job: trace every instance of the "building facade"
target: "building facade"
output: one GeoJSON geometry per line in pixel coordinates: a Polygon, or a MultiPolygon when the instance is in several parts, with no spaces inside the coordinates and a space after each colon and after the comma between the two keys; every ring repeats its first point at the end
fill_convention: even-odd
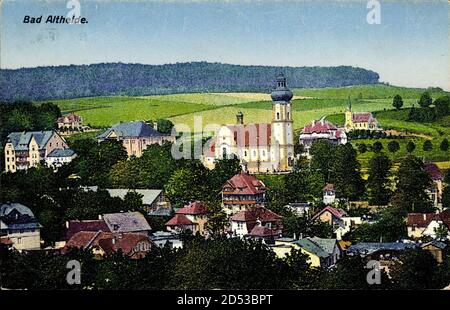
{"type": "Polygon", "coordinates": [[[32,167],[35,167],[39,164],[44,163],[49,154],[50,154],[55,150],[65,150],[69,148],[65,140],[55,131],[36,131],[32,132],[13,132],[8,135],[4,150],[5,156],[5,172],[15,172],[18,170],[25,170],[32,167]]]}
{"type": "Polygon", "coordinates": [[[79,131],[83,129],[83,118],[73,113],[69,113],[69,114],[62,116],[57,119],[57,123],[58,129],[62,130],[62,129],[75,131],[79,131]]]}
{"type": "Polygon", "coordinates": [[[323,117],[319,120],[314,120],[302,129],[299,138],[299,143],[304,147],[304,152],[308,157],[310,154],[310,149],[314,143],[320,140],[325,140],[334,145],[345,144],[347,143],[347,137],[344,129],[338,128],[333,124],[327,121],[323,117]]]}
{"type": "Polygon", "coordinates": [[[175,142],[175,135],[162,134],[143,121],[137,121],[135,122],[129,122],[116,124],[97,137],[99,142],[109,139],[121,141],[129,157],[133,156],[140,157],[145,149],[150,145],[155,144],[162,145],[164,141],[175,142]]]}
{"type": "Polygon", "coordinates": [[[203,164],[210,169],[214,168],[214,161],[218,159],[229,158],[235,156],[239,158],[244,171],[253,172],[263,172],[286,171],[292,170],[294,159],[293,124],[291,106],[292,92],[287,88],[285,75],[280,74],[276,80],[276,89],[271,93],[272,103],[272,123],[250,124],[244,124],[244,117],[241,112],[237,114],[237,124],[233,125],[224,125],[218,130],[205,151],[203,155],[203,164]]]}
{"type": "Polygon", "coordinates": [[[344,127],[346,132],[349,132],[353,130],[365,130],[376,131],[381,130],[378,123],[377,119],[374,117],[372,113],[368,112],[353,112],[351,102],[349,98],[349,104],[347,109],[345,113],[345,123],[344,127]]]}
{"type": "Polygon", "coordinates": [[[195,201],[177,210],[174,215],[165,225],[168,231],[178,233],[182,231],[189,230],[194,234],[198,233],[202,235],[206,234],[206,229],[205,225],[208,219],[208,211],[204,205],[200,201],[195,201]]]}

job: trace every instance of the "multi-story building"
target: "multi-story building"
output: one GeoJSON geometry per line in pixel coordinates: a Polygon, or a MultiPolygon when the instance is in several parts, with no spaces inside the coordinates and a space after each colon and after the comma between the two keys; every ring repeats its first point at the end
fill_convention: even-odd
{"type": "Polygon", "coordinates": [[[150,145],[155,144],[161,145],[164,141],[175,142],[176,138],[174,135],[164,134],[159,132],[143,121],[136,121],[134,122],[118,123],[97,137],[99,142],[110,139],[121,141],[129,157],[132,156],[140,157],[145,149],[150,145]]]}
{"type": "Polygon", "coordinates": [[[265,184],[254,176],[248,174],[244,172],[235,175],[224,184],[222,188],[222,199],[223,209],[226,214],[234,214],[256,205],[264,205],[265,193],[265,184]]]}
{"type": "Polygon", "coordinates": [[[205,206],[200,201],[195,201],[177,210],[174,215],[169,221],[165,223],[167,230],[176,233],[178,233],[182,231],[189,230],[194,234],[198,233],[203,235],[206,233],[206,229],[205,225],[207,221],[209,212],[205,206]]]}
{"type": "Polygon", "coordinates": [[[73,113],[68,114],[58,118],[57,121],[58,129],[63,129],[75,131],[79,131],[84,128],[83,127],[83,121],[82,117],[77,115],[73,113]]]}
{"type": "Polygon", "coordinates": [[[8,135],[4,150],[5,156],[5,172],[15,172],[18,170],[24,170],[44,162],[47,157],[55,150],[64,150],[69,148],[65,140],[55,131],[35,131],[31,132],[13,132],[8,135]]]}
{"type": "Polygon", "coordinates": [[[277,87],[271,94],[272,102],[272,123],[250,124],[244,124],[243,119],[243,115],[241,112],[237,114],[237,124],[230,124],[221,126],[211,140],[203,155],[203,164],[210,169],[214,168],[214,162],[218,159],[229,158],[235,156],[239,158],[244,171],[254,172],[292,171],[294,159],[293,126],[293,121],[290,101],[294,94],[286,87],[286,78],[281,74],[276,79],[277,87]]]}
{"type": "Polygon", "coordinates": [[[312,145],[317,141],[321,140],[325,140],[334,145],[343,144],[347,144],[347,137],[344,129],[339,128],[333,124],[327,121],[323,117],[319,120],[314,120],[310,123],[305,126],[301,131],[299,138],[299,143],[303,146],[305,155],[309,156],[312,145]]]}

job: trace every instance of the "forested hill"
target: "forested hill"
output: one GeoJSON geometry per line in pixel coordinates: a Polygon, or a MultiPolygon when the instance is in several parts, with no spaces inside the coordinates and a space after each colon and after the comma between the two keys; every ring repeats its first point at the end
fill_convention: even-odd
{"type": "Polygon", "coordinates": [[[276,75],[281,72],[287,76],[289,87],[294,88],[319,87],[336,87],[363,84],[378,84],[379,75],[375,72],[363,69],[346,66],[332,67],[285,67],[263,66],[247,66],[201,62],[160,65],[148,65],[115,63],[45,67],[0,70],[0,100],[4,101],[25,100],[41,100],[113,95],[126,95],[135,96],[172,93],[261,91],[265,92],[273,88],[276,75]]]}

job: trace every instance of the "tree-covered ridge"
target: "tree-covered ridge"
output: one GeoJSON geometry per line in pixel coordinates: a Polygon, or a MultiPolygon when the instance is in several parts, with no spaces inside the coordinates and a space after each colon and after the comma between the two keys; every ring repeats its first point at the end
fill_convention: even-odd
{"type": "Polygon", "coordinates": [[[117,63],[106,63],[86,65],[55,66],[0,70],[0,100],[40,100],[112,95],[125,95],[134,96],[175,93],[249,91],[266,92],[273,87],[274,77],[282,71],[286,76],[291,88],[320,87],[335,87],[364,84],[377,84],[379,77],[377,73],[369,70],[347,66],[331,67],[286,67],[264,66],[248,66],[200,62],[158,65],[129,64],[117,63]]]}

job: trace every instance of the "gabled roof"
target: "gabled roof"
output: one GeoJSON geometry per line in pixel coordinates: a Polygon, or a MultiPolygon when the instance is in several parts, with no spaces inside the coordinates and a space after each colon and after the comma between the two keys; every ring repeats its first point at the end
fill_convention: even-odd
{"type": "Polygon", "coordinates": [[[262,123],[260,124],[249,124],[227,125],[227,126],[232,132],[234,136],[234,140],[237,144],[238,147],[259,146],[266,146],[270,145],[271,137],[271,124],[262,123]]]}
{"type": "Polygon", "coordinates": [[[331,254],[322,248],[320,244],[316,243],[312,238],[305,238],[294,241],[295,245],[296,244],[300,247],[308,252],[313,254],[321,258],[326,258],[330,256],[331,254]]]}
{"type": "Polygon", "coordinates": [[[319,120],[314,120],[303,128],[301,132],[301,133],[305,134],[320,133],[328,133],[331,131],[336,131],[337,127],[333,124],[331,122],[327,121],[323,118],[319,120]]]}
{"type": "Polygon", "coordinates": [[[206,214],[209,212],[208,211],[204,205],[199,201],[194,201],[196,202],[191,202],[190,204],[186,205],[182,208],[178,209],[175,213],[177,214],[194,215],[202,214],[206,214]]]}
{"type": "Polygon", "coordinates": [[[372,113],[368,112],[357,112],[359,113],[354,113],[352,114],[352,118],[353,122],[369,122],[373,121],[374,117],[373,119],[372,113]]]}
{"type": "Polygon", "coordinates": [[[264,207],[260,206],[249,207],[247,210],[240,211],[230,217],[230,221],[251,222],[258,220],[262,222],[269,222],[278,221],[282,219],[282,217],[274,212],[264,207]]]}
{"type": "Polygon", "coordinates": [[[51,153],[46,156],[49,157],[71,157],[75,155],[75,152],[71,149],[54,149],[51,153]]]}
{"type": "Polygon", "coordinates": [[[0,205],[0,217],[9,215],[13,210],[15,210],[19,212],[19,213],[23,215],[27,215],[33,218],[34,218],[34,215],[32,211],[27,207],[19,203],[6,203],[0,205]]]}
{"type": "Polygon", "coordinates": [[[70,114],[63,115],[63,116],[58,118],[57,121],[59,123],[70,123],[79,122],[83,119],[81,117],[73,113],[68,113],[70,114]]]}
{"type": "Polygon", "coordinates": [[[125,212],[121,213],[104,214],[103,219],[111,232],[130,232],[149,231],[152,229],[148,223],[145,218],[141,213],[137,212],[125,212]]]}
{"type": "Polygon", "coordinates": [[[77,220],[71,220],[67,222],[67,226],[65,233],[65,240],[69,240],[72,236],[79,232],[83,231],[90,232],[96,232],[101,231],[106,232],[110,232],[109,228],[103,220],[85,220],[81,221],[77,220]]]}
{"type": "Polygon", "coordinates": [[[439,219],[439,215],[435,213],[408,213],[407,216],[407,226],[421,227],[423,228],[427,227],[432,220],[439,219]]]}
{"type": "Polygon", "coordinates": [[[42,226],[38,222],[31,210],[25,206],[21,204],[17,203],[9,203],[0,205],[0,230],[21,230],[41,228],[42,226]]]}
{"type": "Polygon", "coordinates": [[[156,130],[146,123],[142,121],[131,122],[119,123],[114,125],[109,129],[100,135],[99,134],[98,139],[106,139],[113,131],[117,136],[122,138],[127,137],[132,137],[136,138],[143,137],[168,136],[161,133],[156,130]]]}
{"type": "Polygon", "coordinates": [[[141,195],[142,195],[142,203],[145,205],[150,205],[154,203],[157,198],[161,195],[162,191],[163,190],[157,189],[106,189],[112,198],[113,197],[117,197],[123,199],[124,199],[126,194],[130,191],[135,192],[141,195]]]}
{"type": "Polygon", "coordinates": [[[425,163],[424,165],[424,169],[433,181],[442,180],[444,179],[444,176],[442,172],[435,163],[425,163]]]}
{"type": "Polygon", "coordinates": [[[28,150],[28,146],[33,137],[34,138],[40,149],[44,148],[52,136],[57,133],[53,131],[30,131],[28,132],[13,132],[8,135],[7,140],[12,143],[15,150],[20,151],[24,151],[28,150]]]}
{"type": "Polygon", "coordinates": [[[223,185],[222,189],[229,188],[233,191],[224,191],[225,195],[226,194],[253,195],[260,194],[265,192],[265,186],[263,182],[259,180],[254,176],[252,176],[244,172],[239,172],[241,173],[235,175],[230,179],[223,185]]]}
{"type": "Polygon", "coordinates": [[[334,208],[330,206],[327,206],[313,216],[312,219],[313,220],[317,219],[319,216],[326,212],[329,212],[334,216],[338,218],[340,218],[346,215],[347,215],[346,211],[342,209],[338,208],[334,208]]]}
{"type": "Polygon", "coordinates": [[[254,226],[250,233],[249,232],[248,236],[257,237],[267,237],[276,236],[279,234],[279,230],[269,228],[263,225],[258,225],[254,226]]]}
{"type": "Polygon", "coordinates": [[[196,223],[195,223],[190,220],[183,214],[175,214],[169,221],[165,223],[165,226],[181,226],[196,225],[196,223]]]}

